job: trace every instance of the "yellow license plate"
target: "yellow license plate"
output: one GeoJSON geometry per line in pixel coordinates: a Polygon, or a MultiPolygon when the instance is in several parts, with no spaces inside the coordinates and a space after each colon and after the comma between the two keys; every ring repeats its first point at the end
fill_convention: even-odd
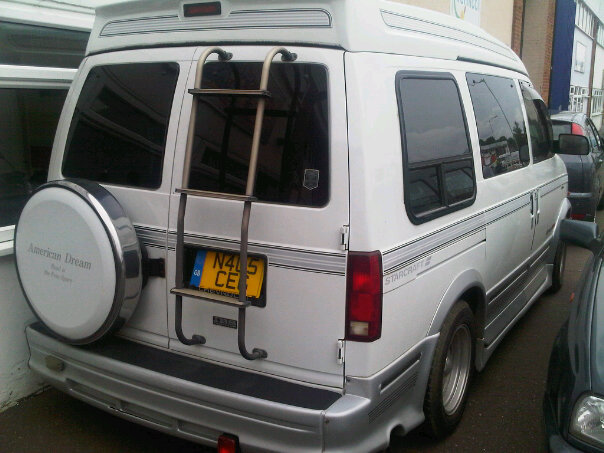
{"type": "MultiPolygon", "coordinates": [[[[222,252],[198,250],[190,282],[191,286],[214,292],[238,295],[239,281],[240,259],[239,255],[226,253],[222,252]]],[[[247,274],[248,274],[246,294],[248,298],[260,298],[265,271],[265,261],[261,258],[248,256],[247,263],[247,274]]]]}

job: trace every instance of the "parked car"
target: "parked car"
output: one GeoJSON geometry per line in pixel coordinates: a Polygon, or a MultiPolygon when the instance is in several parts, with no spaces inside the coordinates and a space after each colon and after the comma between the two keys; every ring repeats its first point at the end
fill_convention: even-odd
{"type": "Polygon", "coordinates": [[[566,167],[552,151],[552,130],[547,110],[515,52],[480,29],[443,14],[383,0],[347,1],[232,0],[191,4],[178,1],[117,3],[99,8],[85,58],[72,85],[58,126],[47,184],[29,198],[15,230],[15,258],[24,294],[41,322],[27,327],[31,368],[55,387],[124,418],[227,451],[315,451],[366,452],[386,448],[392,433],[404,434],[422,424],[435,437],[447,436],[460,422],[473,372],[482,369],[503,337],[546,289],[559,289],[565,254],[558,237],[559,222],[570,214],[566,167]]]}
{"type": "Polygon", "coordinates": [[[594,253],[585,266],[577,287],[572,297],[569,317],[557,336],[551,355],[544,404],[544,414],[550,450],[554,452],[604,452],[604,359],[604,275],[603,268],[604,244],[601,237],[597,236],[597,228],[595,224],[570,220],[562,221],[560,233],[561,239],[590,250],[594,253]]]}
{"type": "Polygon", "coordinates": [[[604,168],[602,164],[604,156],[604,148],[598,132],[590,118],[586,114],[566,111],[555,114],[551,116],[554,138],[554,149],[557,150],[559,134],[575,134],[587,137],[590,145],[587,155],[575,155],[561,154],[560,156],[567,167],[569,180],[569,190],[568,197],[572,206],[572,219],[594,221],[596,210],[604,208],[604,168]]]}

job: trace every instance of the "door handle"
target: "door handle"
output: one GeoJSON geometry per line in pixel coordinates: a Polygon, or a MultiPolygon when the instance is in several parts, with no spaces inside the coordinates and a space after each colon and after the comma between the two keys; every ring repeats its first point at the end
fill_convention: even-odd
{"type": "Polygon", "coordinates": [[[534,216],[535,210],[535,205],[534,194],[532,191],[530,194],[530,208],[531,226],[531,230],[534,226],[534,220],[535,214],[534,216]]]}
{"type": "Polygon", "coordinates": [[[540,218],[540,199],[539,192],[537,191],[535,192],[536,210],[536,216],[535,223],[536,225],[539,224],[540,218]]]}

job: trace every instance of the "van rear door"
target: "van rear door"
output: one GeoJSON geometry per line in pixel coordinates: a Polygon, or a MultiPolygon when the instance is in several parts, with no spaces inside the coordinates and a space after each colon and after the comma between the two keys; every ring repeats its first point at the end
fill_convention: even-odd
{"type": "MultiPolygon", "coordinates": [[[[344,338],[346,284],[345,277],[346,255],[342,248],[342,228],[349,223],[348,166],[343,51],[329,49],[287,47],[298,55],[296,62],[282,62],[276,59],[271,67],[268,86],[271,96],[267,101],[260,146],[255,195],[259,199],[252,204],[249,232],[249,253],[262,276],[249,277],[248,285],[257,287],[253,306],[247,308],[246,341],[248,351],[258,347],[267,351],[268,358],[249,362],[240,355],[237,344],[237,308],[192,298],[183,298],[183,330],[186,336],[203,335],[207,341],[204,345],[185,346],[175,335],[175,297],[169,294],[170,348],[181,352],[299,380],[336,387],[342,386],[343,366],[338,360],[338,340],[344,338]]],[[[249,97],[227,96],[199,96],[188,188],[232,194],[244,194],[245,190],[257,100],[249,97]]],[[[243,206],[241,201],[189,196],[186,209],[184,266],[185,282],[190,287],[231,295],[237,292],[239,244],[243,206]]],[[[258,89],[262,64],[271,47],[229,46],[223,48],[234,57],[225,63],[211,56],[203,69],[202,88],[258,89]]],[[[168,276],[169,287],[175,280],[175,244],[179,196],[173,192],[182,185],[183,163],[193,96],[187,92],[183,104],[174,169],[170,214],[168,276]]],[[[194,88],[195,63],[189,76],[188,89],[194,88]]],[[[198,58],[205,48],[196,51],[198,58]]]]}

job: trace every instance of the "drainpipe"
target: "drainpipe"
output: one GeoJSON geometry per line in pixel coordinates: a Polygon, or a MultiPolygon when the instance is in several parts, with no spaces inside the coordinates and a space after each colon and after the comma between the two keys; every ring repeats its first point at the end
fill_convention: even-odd
{"type": "Polygon", "coordinates": [[[591,118],[591,109],[592,97],[593,83],[594,71],[595,59],[597,47],[597,40],[598,32],[600,25],[599,19],[594,15],[594,21],[595,23],[593,28],[594,32],[592,39],[592,46],[591,63],[589,80],[588,87],[587,113],[587,116],[591,118]]]}

